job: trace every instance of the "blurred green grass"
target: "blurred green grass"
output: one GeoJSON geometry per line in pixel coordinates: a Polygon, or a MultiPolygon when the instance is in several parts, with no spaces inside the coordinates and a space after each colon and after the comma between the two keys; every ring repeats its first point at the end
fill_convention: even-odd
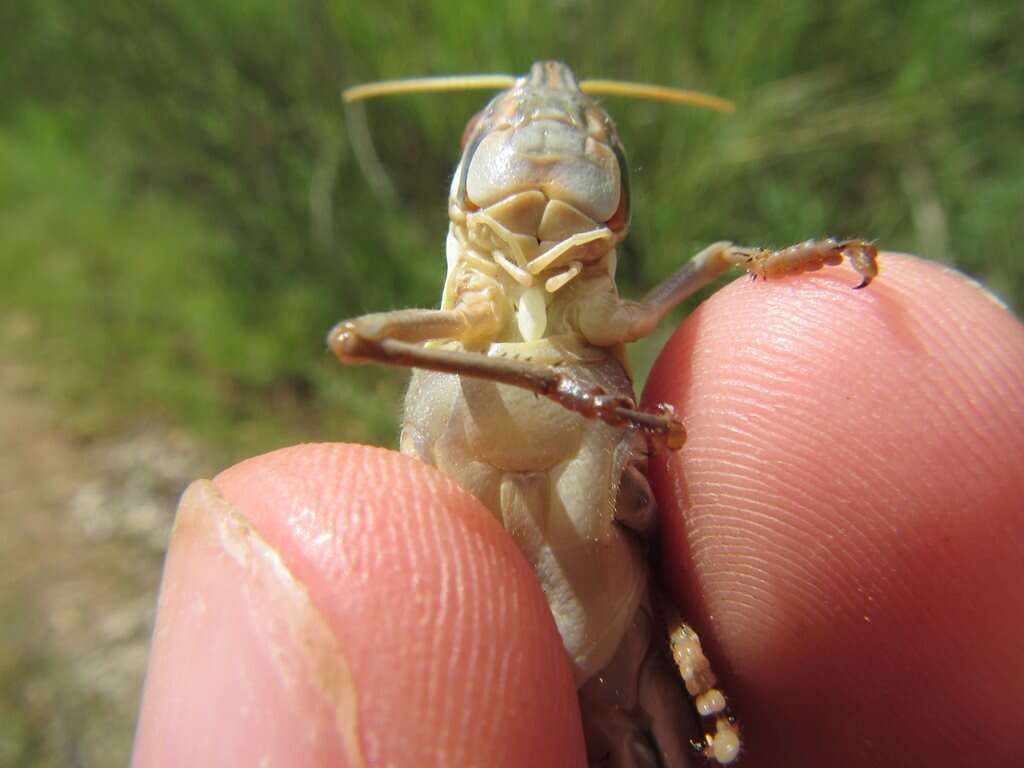
{"type": "MultiPolygon", "coordinates": [[[[0,9],[0,358],[29,362],[69,431],[88,439],[153,424],[185,428],[225,462],[299,440],[338,439],[394,444],[404,375],[377,369],[340,369],[327,357],[322,337],[334,321],[357,313],[437,303],[444,271],[445,194],[464,122],[486,101],[486,94],[411,96],[376,102],[346,116],[338,97],[341,86],[368,80],[441,73],[522,72],[537,58],[563,58],[583,76],[643,80],[709,90],[735,99],[738,111],[730,118],[662,105],[607,99],[628,149],[633,177],[634,232],[619,260],[624,292],[637,295],[711,240],[781,245],[826,234],[872,237],[882,246],[952,263],[985,283],[1020,312],[1024,305],[1024,56],[1024,19],[1018,2],[949,0],[809,2],[519,2],[505,6],[459,0],[368,5],[350,0],[141,0],[127,5],[7,0],[0,9]],[[366,133],[380,158],[377,178],[363,173],[355,152],[366,133]]],[[[65,663],[42,647],[38,589],[0,594],[0,764],[122,763],[131,739],[131,714],[112,714],[64,692],[65,663]],[[52,751],[55,727],[92,719],[97,743],[72,759],[52,751]]],[[[638,351],[642,371],[665,338],[661,331],[638,351]]],[[[96,555],[83,570],[100,572],[121,553],[96,555]]],[[[51,524],[65,525],[62,508],[51,524]]]]}
{"type": "Polygon", "coordinates": [[[324,358],[323,332],[337,319],[370,310],[435,303],[443,277],[444,196],[462,125],[487,97],[479,94],[406,97],[367,104],[365,119],[391,190],[376,189],[357,166],[338,87],[370,79],[453,72],[524,71],[534,58],[561,57],[586,75],[647,80],[710,90],[736,99],[739,111],[730,118],[659,105],[609,99],[634,169],[634,233],[620,262],[625,291],[639,292],[712,239],[781,244],[826,234],[872,236],[883,246],[947,261],[978,277],[1018,309],[1024,304],[1021,204],[1024,194],[1024,71],[1018,51],[1022,22],[1016,3],[846,1],[829,8],[812,2],[746,3],[516,3],[504,8],[463,1],[382,5],[307,0],[286,7],[264,0],[144,2],[88,7],[66,0],[42,4],[17,0],[5,5],[0,44],[8,52],[0,119],[0,298],[11,339],[51,371],[52,388],[83,432],[99,433],[139,418],[183,423],[239,454],[298,439],[336,438],[392,442],[402,377],[389,372],[337,370],[324,358]]]}

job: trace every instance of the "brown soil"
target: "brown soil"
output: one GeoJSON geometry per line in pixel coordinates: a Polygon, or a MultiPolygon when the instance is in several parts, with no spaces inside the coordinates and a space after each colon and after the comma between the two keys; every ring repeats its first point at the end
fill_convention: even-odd
{"type": "Polygon", "coordinates": [[[122,766],[128,763],[154,613],[161,564],[178,495],[199,471],[199,463],[187,439],[159,430],[85,443],[62,428],[56,410],[40,397],[33,370],[0,359],[0,766],[122,766]]]}

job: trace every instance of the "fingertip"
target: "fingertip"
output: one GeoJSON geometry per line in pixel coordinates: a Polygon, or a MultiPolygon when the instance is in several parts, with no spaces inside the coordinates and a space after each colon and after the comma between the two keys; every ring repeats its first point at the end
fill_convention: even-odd
{"type": "Polygon", "coordinates": [[[279,451],[239,464],[215,478],[214,486],[279,557],[287,575],[298,583],[335,646],[317,662],[320,668],[333,669],[332,657],[340,660],[351,684],[352,717],[337,717],[338,724],[354,722],[359,759],[382,764],[422,764],[453,761],[457,764],[576,764],[582,753],[579,718],[569,666],[543,597],[525,561],[487,510],[433,468],[392,452],[359,446],[309,445],[279,451]]]}
{"type": "MultiPolygon", "coordinates": [[[[1024,327],[990,294],[952,270],[899,254],[882,254],[880,276],[862,291],[854,291],[844,271],[764,283],[734,282],[695,311],[667,345],[649,380],[645,403],[670,402],[681,412],[690,437],[686,447],[653,466],[671,561],[689,564],[669,574],[688,604],[703,614],[710,645],[729,660],[751,752],[769,764],[822,760],[836,766],[875,760],[938,761],[977,746],[980,734],[1004,731],[1012,706],[991,706],[1008,698],[1006,674],[1016,647],[1024,643],[1024,612],[1013,587],[1024,575],[1024,538],[1018,513],[1024,485],[1016,465],[1024,451],[1024,327]]],[[[1005,758],[1007,741],[989,737],[984,747],[987,760],[1005,758]]]]}

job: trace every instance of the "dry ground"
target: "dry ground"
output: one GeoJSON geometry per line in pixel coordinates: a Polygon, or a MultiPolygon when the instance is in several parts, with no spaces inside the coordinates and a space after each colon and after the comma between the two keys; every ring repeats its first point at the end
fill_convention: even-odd
{"type": "Polygon", "coordinates": [[[0,766],[123,766],[128,760],[153,620],[160,568],[177,496],[200,469],[195,453],[185,438],[159,430],[84,443],[62,427],[57,412],[41,396],[31,368],[0,358],[0,766]]]}

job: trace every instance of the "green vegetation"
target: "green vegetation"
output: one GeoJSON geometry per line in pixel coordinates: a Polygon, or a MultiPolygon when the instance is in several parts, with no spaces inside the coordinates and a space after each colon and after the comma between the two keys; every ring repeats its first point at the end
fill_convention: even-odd
{"type": "Polygon", "coordinates": [[[90,435],[149,419],[184,425],[236,455],[301,439],[393,440],[402,376],[390,372],[338,370],[325,356],[322,334],[337,319],[364,311],[436,302],[443,276],[444,195],[463,123],[487,97],[481,94],[412,96],[367,104],[363,118],[381,159],[375,183],[356,163],[361,112],[345,117],[338,87],[370,79],[455,72],[522,71],[536,58],[565,58],[579,73],[699,87],[735,98],[739,111],[730,118],[662,105],[610,100],[634,169],[634,234],[620,263],[626,291],[640,291],[708,241],[723,239],[780,244],[829,233],[876,237],[881,245],[947,261],[980,278],[1019,309],[1024,303],[1024,264],[1015,251],[1024,238],[1020,201],[1024,198],[1024,66],[1019,53],[1022,25],[1017,3],[932,0],[891,5],[877,0],[852,0],[829,7],[812,2],[748,3],[518,3],[503,10],[464,0],[368,6],[357,2],[238,0],[90,4],[15,0],[0,11],[0,43],[6,66],[0,102],[0,292],[3,338],[41,364],[72,425],[90,435]]]}
{"type": "MultiPolygon", "coordinates": [[[[97,161],[71,145],[51,114],[22,114],[20,123],[0,137],[0,162],[5,170],[0,188],[1,267],[8,278],[4,288],[8,336],[47,367],[50,391],[67,405],[70,424],[85,434],[103,433],[145,416],[183,422],[232,445],[302,439],[302,422],[333,398],[353,397],[324,411],[351,415],[368,387],[368,376],[340,378],[324,358],[321,331],[329,325],[331,298],[310,296],[316,288],[306,280],[294,290],[283,284],[255,305],[232,291],[245,277],[232,274],[231,260],[243,271],[245,258],[229,234],[168,194],[131,184],[124,170],[97,161]],[[318,406],[309,404],[309,381],[324,381],[318,406]],[[242,431],[238,439],[228,440],[228,430],[242,431]]],[[[366,424],[380,432],[387,428],[367,417],[366,424]]],[[[347,434],[360,436],[359,424],[347,434]]]]}

